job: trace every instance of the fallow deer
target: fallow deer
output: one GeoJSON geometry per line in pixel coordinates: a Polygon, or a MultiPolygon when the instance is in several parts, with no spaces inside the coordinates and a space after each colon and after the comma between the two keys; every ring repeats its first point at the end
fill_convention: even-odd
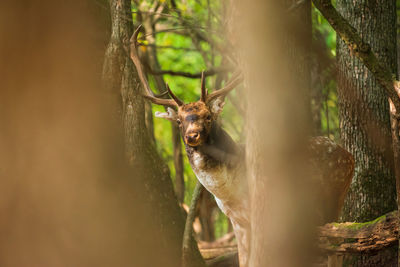
{"type": "MultiPolygon", "coordinates": [[[[241,74],[233,75],[233,79],[224,87],[209,94],[205,86],[204,72],[201,78],[201,96],[199,101],[186,104],[181,100],[166,86],[168,93],[172,99],[159,98],[152,92],[142,67],[137,51],[137,37],[140,30],[140,25],[135,31],[130,41],[130,56],[136,67],[140,79],[144,87],[145,97],[154,103],[167,107],[167,112],[156,112],[154,116],[178,123],[192,169],[200,182],[207,190],[213,194],[219,207],[231,221],[238,244],[239,261],[241,267],[247,266],[250,240],[249,200],[245,166],[244,151],[222,128],[216,121],[223,108],[224,104],[223,98],[241,82],[243,78],[241,74]]],[[[312,138],[310,143],[311,159],[311,165],[317,169],[318,183],[325,188],[322,192],[329,192],[322,195],[322,199],[327,198],[334,214],[322,214],[322,220],[332,219],[340,209],[352,177],[354,166],[352,155],[326,137],[312,138]]]]}

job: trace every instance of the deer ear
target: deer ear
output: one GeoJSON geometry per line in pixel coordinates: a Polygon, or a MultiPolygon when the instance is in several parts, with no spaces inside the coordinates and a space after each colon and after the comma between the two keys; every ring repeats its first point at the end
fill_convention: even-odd
{"type": "Polygon", "coordinates": [[[162,118],[172,121],[176,121],[178,117],[174,109],[168,107],[167,110],[167,112],[155,112],[155,117],[162,118]]]}
{"type": "Polygon", "coordinates": [[[225,104],[225,102],[219,98],[215,99],[215,100],[211,102],[211,107],[210,105],[211,111],[212,113],[216,115],[219,115],[222,111],[225,104]]]}

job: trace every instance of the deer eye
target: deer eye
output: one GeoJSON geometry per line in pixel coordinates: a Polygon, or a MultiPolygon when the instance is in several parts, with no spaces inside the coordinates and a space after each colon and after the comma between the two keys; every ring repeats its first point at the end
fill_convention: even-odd
{"type": "Polygon", "coordinates": [[[209,114],[206,118],[206,120],[210,121],[211,119],[211,115],[209,114]]]}
{"type": "Polygon", "coordinates": [[[177,125],[181,125],[181,120],[179,119],[178,118],[176,122],[179,124],[177,125]]]}

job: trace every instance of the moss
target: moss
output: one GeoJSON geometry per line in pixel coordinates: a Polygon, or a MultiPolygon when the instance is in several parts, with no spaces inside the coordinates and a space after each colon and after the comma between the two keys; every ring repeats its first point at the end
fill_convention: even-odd
{"type": "Polygon", "coordinates": [[[382,215],[384,216],[381,216],[372,221],[361,223],[357,223],[343,224],[345,225],[338,223],[334,223],[335,228],[336,227],[340,227],[354,230],[358,230],[364,227],[372,225],[377,223],[381,221],[386,219],[386,215],[382,215]]]}

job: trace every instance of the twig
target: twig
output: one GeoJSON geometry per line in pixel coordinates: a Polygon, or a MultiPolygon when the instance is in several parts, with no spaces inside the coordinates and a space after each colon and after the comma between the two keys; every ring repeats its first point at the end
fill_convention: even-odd
{"type": "Polygon", "coordinates": [[[153,23],[157,23],[160,18],[163,11],[165,7],[167,2],[165,1],[163,2],[162,2],[160,6],[158,8],[155,13],[156,13],[153,18],[153,23]]]}

